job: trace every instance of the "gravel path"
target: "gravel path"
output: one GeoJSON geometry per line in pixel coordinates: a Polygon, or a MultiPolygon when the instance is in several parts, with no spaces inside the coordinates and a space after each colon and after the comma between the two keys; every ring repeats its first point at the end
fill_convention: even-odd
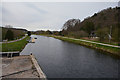
{"type": "Polygon", "coordinates": [[[5,42],[0,42],[1,43],[10,43],[22,40],[27,37],[26,35],[21,38],[16,40],[5,42]]]}

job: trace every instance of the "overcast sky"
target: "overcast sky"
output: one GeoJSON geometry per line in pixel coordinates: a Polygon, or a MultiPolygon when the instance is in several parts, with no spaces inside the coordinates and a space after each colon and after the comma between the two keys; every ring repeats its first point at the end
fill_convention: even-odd
{"type": "Polygon", "coordinates": [[[95,13],[100,11],[109,7],[114,7],[118,5],[118,3],[116,2],[3,2],[2,5],[2,11],[0,13],[2,16],[0,16],[1,17],[2,17],[2,25],[8,25],[8,24],[13,26],[16,27],[20,28],[24,28],[28,30],[49,30],[60,30],[65,22],[70,19],[80,19],[81,21],[85,18],[89,16],[91,16],[95,13]]]}

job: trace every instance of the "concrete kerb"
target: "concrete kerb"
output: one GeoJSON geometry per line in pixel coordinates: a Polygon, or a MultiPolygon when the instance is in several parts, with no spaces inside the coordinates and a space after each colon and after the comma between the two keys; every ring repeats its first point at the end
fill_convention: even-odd
{"type": "Polygon", "coordinates": [[[30,55],[33,63],[35,67],[36,68],[40,78],[45,79],[43,80],[47,80],[47,78],[45,74],[43,72],[38,63],[33,54],[30,55]]]}

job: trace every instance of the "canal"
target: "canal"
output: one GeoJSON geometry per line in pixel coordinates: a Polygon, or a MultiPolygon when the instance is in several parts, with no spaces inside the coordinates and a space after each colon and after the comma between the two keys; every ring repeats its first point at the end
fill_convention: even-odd
{"type": "Polygon", "coordinates": [[[32,52],[35,56],[39,64],[42,68],[44,73],[45,73],[48,78],[117,78],[118,76],[118,59],[112,57],[104,54],[102,52],[89,48],[82,46],[76,44],[70,43],[63,41],[50,37],[41,36],[37,35],[32,35],[32,37],[37,37],[37,40],[36,38],[35,43],[28,43],[21,53],[21,55],[27,55],[31,53],[32,52]]]}

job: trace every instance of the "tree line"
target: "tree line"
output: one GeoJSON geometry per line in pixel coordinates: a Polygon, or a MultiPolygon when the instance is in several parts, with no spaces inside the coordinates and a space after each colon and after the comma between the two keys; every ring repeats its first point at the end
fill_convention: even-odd
{"type": "Polygon", "coordinates": [[[106,42],[109,43],[113,42],[115,43],[119,43],[120,39],[120,35],[119,37],[120,31],[120,21],[119,23],[120,15],[120,9],[119,7],[111,8],[112,7],[105,9],[91,16],[86,18],[85,18],[81,23],[79,19],[71,19],[65,22],[65,24],[63,26],[61,31],[48,31],[50,30],[44,31],[36,31],[36,34],[45,34],[54,35],[67,36],[77,38],[89,38],[87,39],[93,38],[91,39],[96,38],[95,40],[102,42],[106,42]]]}

